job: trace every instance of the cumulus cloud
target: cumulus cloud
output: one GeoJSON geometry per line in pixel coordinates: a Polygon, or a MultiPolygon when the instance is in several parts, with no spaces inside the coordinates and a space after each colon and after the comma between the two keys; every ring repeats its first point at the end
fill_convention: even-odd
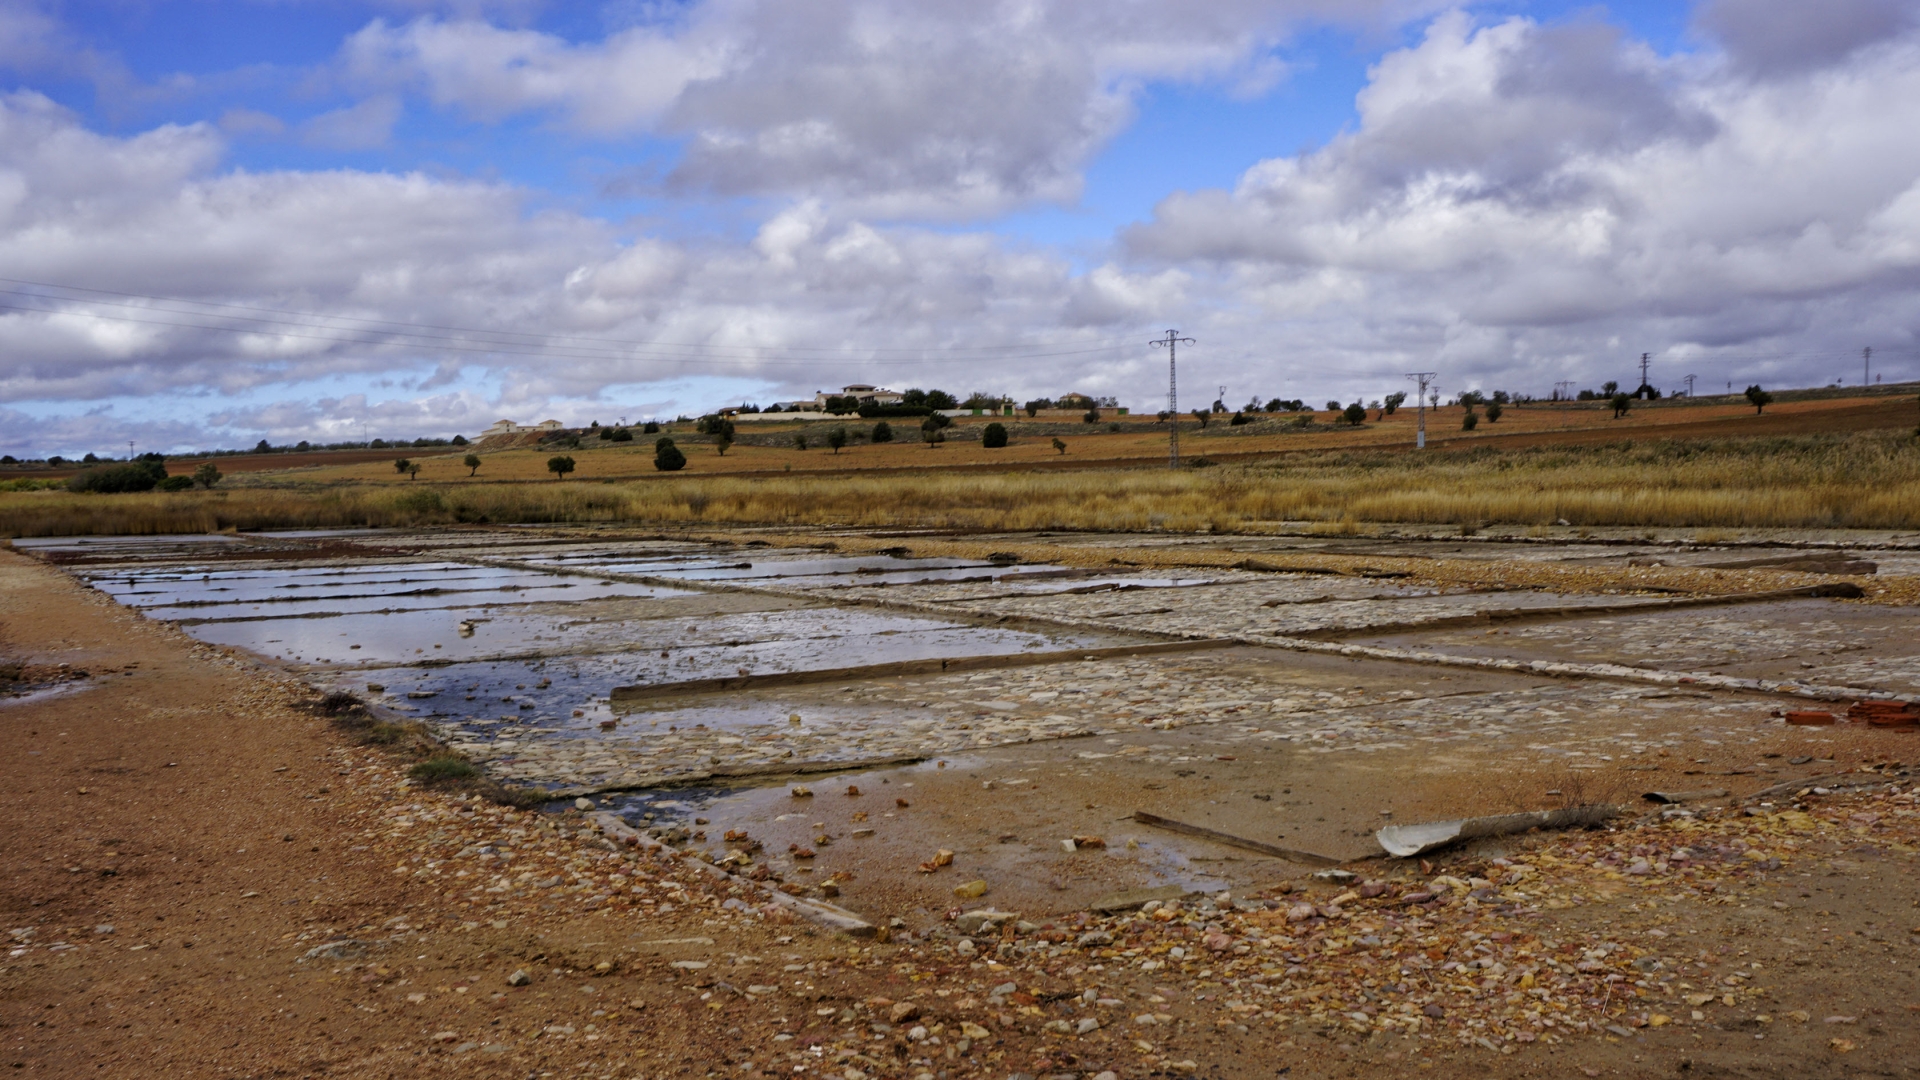
{"type": "MultiPolygon", "coordinates": [[[[897,363],[915,349],[978,345],[983,324],[1001,341],[1051,332],[1073,277],[1064,261],[1047,252],[1014,248],[989,235],[878,227],[802,207],[768,221],[756,243],[621,238],[607,221],[529,206],[529,193],[505,185],[347,170],[257,173],[222,168],[223,138],[211,125],[164,126],[126,138],[97,134],[43,96],[22,92],[0,100],[0,264],[22,281],[85,285],[91,292],[0,283],[0,401],[19,403],[151,401],[208,412],[207,400],[271,398],[276,404],[225,407],[207,422],[284,439],[335,437],[349,415],[376,422],[409,417],[444,434],[504,415],[600,401],[607,388],[702,377],[810,393],[817,380],[885,374],[948,385],[1031,375],[986,353],[936,368],[897,363]],[[384,378],[395,385],[386,404],[313,389],[384,378]]],[[[64,421],[13,432],[65,432],[64,421]]],[[[1068,339],[1098,337],[1098,328],[1068,331],[1068,339]]]]}
{"type": "Polygon", "coordinates": [[[1570,361],[1665,350],[1674,357],[1750,356],[1779,343],[1843,355],[1873,341],[1909,344],[1920,302],[1912,287],[1920,262],[1920,146],[1904,133],[1920,128],[1920,40],[1909,32],[1815,78],[1785,75],[1756,83],[1735,64],[1660,58],[1598,26],[1545,27],[1519,18],[1483,27],[1459,12],[1436,19],[1420,44],[1383,57],[1359,99],[1359,128],[1317,152],[1262,162],[1234,190],[1173,195],[1125,239],[1131,253],[1146,260],[1211,268],[1218,286],[1242,291],[1309,334],[1408,362],[1448,356],[1472,379],[1545,373],[1570,361]]]}
{"type": "Polygon", "coordinates": [[[1699,30],[1722,44],[1739,71],[1763,75],[1793,73],[1837,63],[1863,47],[1893,39],[1912,28],[1920,14],[1909,0],[1824,0],[1816,4],[1776,0],[1708,0],[1698,8],[1695,21],[1699,30]]]}
{"type": "Polygon", "coordinates": [[[313,146],[339,150],[365,150],[386,145],[403,110],[397,97],[383,94],[368,98],[352,105],[320,114],[302,125],[301,134],[304,141],[313,146]]]}
{"type": "Polygon", "coordinates": [[[861,216],[962,218],[995,213],[1032,201],[1070,202],[1078,196],[1084,163],[1129,120],[1136,91],[1148,80],[1212,80],[1237,93],[1257,93],[1274,84],[1284,70],[1270,52],[1293,27],[1310,20],[1373,21],[1414,8],[1403,0],[1369,2],[1216,0],[1176,5],[1138,0],[1099,5],[963,0],[709,0],[670,22],[632,26],[587,44],[479,21],[424,17],[400,26],[377,21],[354,36],[343,52],[343,66],[363,86],[422,86],[433,103],[488,120],[529,111],[546,114],[579,131],[606,136],[652,133],[684,140],[684,154],[661,182],[673,194],[776,195],[823,198],[861,216]]]}

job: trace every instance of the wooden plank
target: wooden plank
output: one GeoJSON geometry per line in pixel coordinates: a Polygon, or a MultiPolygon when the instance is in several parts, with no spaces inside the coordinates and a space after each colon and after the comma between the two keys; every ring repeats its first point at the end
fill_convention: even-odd
{"type": "Polygon", "coordinates": [[[1193,825],[1158,816],[1145,811],[1136,810],[1132,816],[1135,822],[1170,831],[1203,838],[1219,843],[1306,865],[1337,866],[1341,864],[1340,860],[1317,854],[1278,846],[1229,834],[1201,826],[1193,825]]]}

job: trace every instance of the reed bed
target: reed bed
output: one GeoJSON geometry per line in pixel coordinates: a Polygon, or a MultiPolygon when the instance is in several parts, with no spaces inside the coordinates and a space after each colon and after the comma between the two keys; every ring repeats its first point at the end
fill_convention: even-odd
{"type": "Polygon", "coordinates": [[[1703,527],[1920,529],[1920,439],[1892,432],[1848,435],[1691,442],[1655,441],[1592,447],[1300,455],[1258,465],[1189,470],[1117,469],[986,474],[929,472],[649,478],[631,483],[555,482],[393,485],[350,484],[323,488],[257,487],[230,491],[96,495],[49,492],[0,492],[0,534],[12,536],[197,533],[233,529],[414,526],[462,523],[586,523],[886,526],[1000,530],[1235,531],[1263,521],[1314,522],[1323,531],[1343,531],[1361,523],[1703,527]]]}

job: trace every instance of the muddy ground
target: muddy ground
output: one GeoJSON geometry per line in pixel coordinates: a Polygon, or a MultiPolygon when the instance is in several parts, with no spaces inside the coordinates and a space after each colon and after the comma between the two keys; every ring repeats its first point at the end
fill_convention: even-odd
{"type": "MultiPolygon", "coordinates": [[[[830,714],[847,733],[937,713],[964,740],[909,764],[723,784],[695,779],[594,795],[595,807],[704,831],[681,849],[607,839],[575,810],[518,811],[407,780],[408,759],[315,712],[317,672],[206,644],[118,605],[40,561],[0,554],[0,655],[19,671],[1,705],[7,955],[0,963],[0,1061],[36,1075],[393,1076],[435,1069],[499,1076],[1153,1076],[1585,1075],[1872,1076],[1912,1073],[1920,1007],[1913,729],[1786,726],[1775,713],[1807,704],[1782,693],[1297,652],[1246,643],[1196,654],[1064,664],[973,675],[882,676],[727,695],[770,734],[830,714]],[[1594,801],[1631,802],[1651,813],[1598,832],[1531,835],[1401,862],[1370,858],[1380,824],[1594,801]],[[1353,881],[1317,881],[1311,866],[1136,824],[1138,810],[1348,862],[1353,881]],[[770,906],[763,886],[777,879],[882,926],[879,937],[849,938],[770,906]],[[1178,912],[1091,914],[1087,908],[1114,890],[1158,884],[1187,893],[1178,912]],[[1068,738],[974,740],[986,725],[1042,721],[1093,732],[1068,738]],[[718,877],[686,853],[735,851],[769,880],[718,877]],[[1726,790],[1663,818],[1642,791],[1726,790]]],[[[1902,680],[1910,609],[1853,603],[1834,619],[1785,609],[1750,623],[1724,608],[1686,637],[1776,627],[1786,647],[1736,657],[1759,678],[1808,663],[1875,660],[1902,680]]],[[[1566,663],[1633,662],[1643,636],[1631,621],[1608,633],[1547,641],[1566,663]]],[[[1025,613],[1070,627],[1100,616],[1115,593],[1062,594],[1025,613]]],[[[1517,646],[1443,627],[1374,644],[1498,653],[1517,646]]],[[[814,610],[804,588],[775,605],[719,591],[714,611],[814,610]]],[[[646,702],[680,716],[700,701],[646,702]]]]}

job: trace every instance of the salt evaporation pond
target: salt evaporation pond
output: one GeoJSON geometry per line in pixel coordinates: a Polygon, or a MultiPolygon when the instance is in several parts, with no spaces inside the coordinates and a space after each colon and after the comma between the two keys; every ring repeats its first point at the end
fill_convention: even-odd
{"type": "Polygon", "coordinates": [[[352,690],[388,710],[421,718],[454,745],[505,778],[548,787],[630,780],[637,786],[727,763],[765,764],[804,748],[808,761],[870,760],[875,732],[909,736],[881,709],[809,706],[805,723],[793,724],[777,689],[752,695],[682,694],[650,701],[647,691],[746,675],[772,681],[901,662],[1091,650],[1139,643],[1126,635],[985,625],[961,612],[950,618],[833,603],[819,593],[892,584],[983,582],[1048,589],[1102,585],[1056,567],[886,555],[847,556],[654,540],[610,543],[522,534],[435,549],[430,557],[406,557],[407,536],[363,531],[256,537],[167,537],[27,542],[68,562],[72,571],[115,599],[211,644],[247,650],[325,687],[352,690]],[[778,731],[785,748],[744,748],[749,731],[778,731]],[[639,688],[639,694],[611,702],[614,687],[639,688]]]}

